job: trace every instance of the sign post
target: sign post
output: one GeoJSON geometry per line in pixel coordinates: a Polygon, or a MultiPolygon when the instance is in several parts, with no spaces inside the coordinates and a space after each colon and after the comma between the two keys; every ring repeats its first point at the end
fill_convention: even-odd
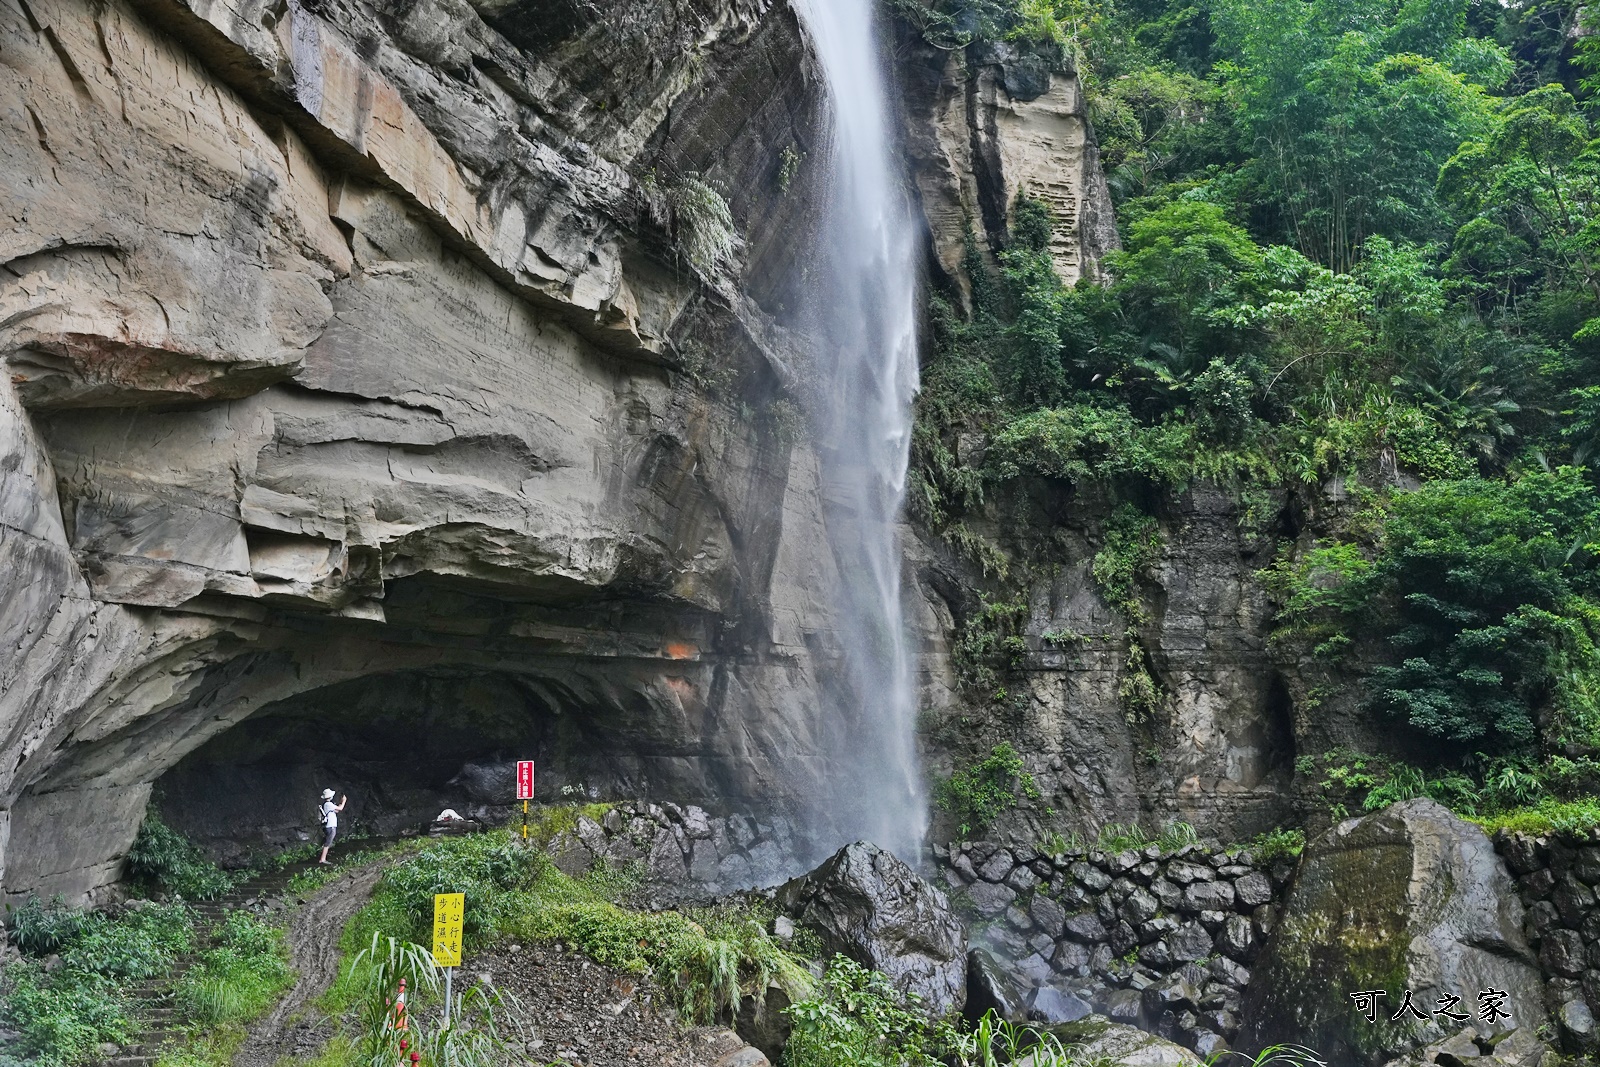
{"type": "Polygon", "coordinates": [[[534,794],[534,761],[517,761],[517,799],[521,800],[523,811],[522,837],[525,842],[527,838],[527,825],[528,805],[534,794]]]}
{"type": "Polygon", "coordinates": [[[453,969],[461,964],[464,909],[464,893],[459,893],[435,894],[434,933],[432,955],[435,964],[445,969],[444,1026],[448,1029],[452,1004],[452,980],[453,969]]]}

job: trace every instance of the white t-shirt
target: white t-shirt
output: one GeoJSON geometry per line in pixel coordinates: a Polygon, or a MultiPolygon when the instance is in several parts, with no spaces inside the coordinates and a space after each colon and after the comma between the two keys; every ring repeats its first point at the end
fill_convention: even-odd
{"type": "Polygon", "coordinates": [[[336,828],[338,820],[337,815],[337,807],[332,800],[322,802],[321,807],[322,819],[324,827],[329,828],[336,828]]]}

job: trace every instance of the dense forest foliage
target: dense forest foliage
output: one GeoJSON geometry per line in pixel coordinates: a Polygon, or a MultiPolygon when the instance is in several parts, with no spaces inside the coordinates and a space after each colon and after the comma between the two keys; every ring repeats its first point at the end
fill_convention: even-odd
{"type": "Polygon", "coordinates": [[[914,452],[913,515],[999,577],[1017,560],[1006,545],[979,535],[976,521],[1011,482],[1029,477],[1177,489],[1210,478],[1239,494],[1242,522],[1272,522],[1270,500],[1339,482],[1355,496],[1353,516],[1314,542],[1286,546],[1271,569],[1284,634],[1336,659],[1364,636],[1400,652],[1365,677],[1368,707],[1401,730],[1432,739],[1443,763],[1528,775],[1586,760],[1600,743],[1600,493],[1600,49],[1577,2],[1478,0],[896,0],[896,9],[942,48],[995,39],[1053,52],[1082,75],[1124,245],[1106,260],[1107,284],[1061,285],[1046,248],[1051,220],[1037,202],[1018,197],[1005,249],[969,248],[973,294],[936,297],[914,452]]]}

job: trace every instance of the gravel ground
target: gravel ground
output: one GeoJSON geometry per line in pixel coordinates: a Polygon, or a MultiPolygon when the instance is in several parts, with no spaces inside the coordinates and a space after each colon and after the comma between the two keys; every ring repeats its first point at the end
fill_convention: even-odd
{"type": "Polygon", "coordinates": [[[718,1063],[751,1067],[768,1062],[752,1050],[738,1056],[745,1042],[724,1028],[685,1028],[679,1024],[659,989],[646,979],[611,970],[557,944],[521,945],[509,944],[469,959],[458,977],[481,976],[520,1001],[520,1011],[514,1011],[527,1029],[523,1037],[529,1060],[534,1063],[569,1063],[579,1067],[717,1067],[718,1063]]]}

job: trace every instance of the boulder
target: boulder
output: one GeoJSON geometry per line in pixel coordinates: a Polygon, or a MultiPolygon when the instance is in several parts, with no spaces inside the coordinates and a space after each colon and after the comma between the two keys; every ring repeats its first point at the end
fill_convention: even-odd
{"type": "MultiPolygon", "coordinates": [[[[1091,1015],[1077,1022],[1050,1028],[1049,1032],[1068,1048],[1073,1062],[1086,1064],[1103,1063],[1113,1064],[1117,1067],[1200,1067],[1201,1061],[1194,1053],[1170,1041],[1130,1026],[1112,1022],[1100,1015],[1091,1015]]],[[[1025,1057],[1016,1062],[1018,1067],[1033,1067],[1033,1057],[1025,1057]]]]}
{"type": "Polygon", "coordinates": [[[1014,1022],[1022,1022],[1026,1013],[1024,992],[988,951],[975,947],[968,955],[965,1010],[968,1017],[975,1021],[992,1010],[1001,1019],[1014,1022]]]}
{"type": "Polygon", "coordinates": [[[1049,1026],[1075,1022],[1091,1014],[1090,1006],[1078,997],[1049,985],[1042,985],[1035,991],[1028,1013],[1028,1019],[1049,1026]]]}
{"type": "Polygon", "coordinates": [[[1461,997],[1460,1004],[1475,1006],[1480,989],[1507,990],[1513,1026],[1541,1022],[1543,998],[1538,969],[1522,933],[1523,913],[1510,876],[1486,834],[1430,799],[1416,799],[1337,825],[1307,847],[1280,920],[1255,966],[1242,1011],[1246,1021],[1236,1044],[1247,1051],[1278,1043],[1307,1045],[1332,1064],[1377,1065],[1445,1036],[1434,1018],[1408,1025],[1388,1022],[1409,988],[1416,1004],[1429,1013],[1445,993],[1461,997]],[[1351,998],[1353,992],[1384,989],[1378,1022],[1370,1024],[1351,998]]]}
{"type": "Polygon", "coordinates": [[[967,939],[944,894],[916,875],[904,862],[869,842],[860,841],[843,848],[809,874],[786,883],[778,892],[779,905],[796,919],[818,930],[828,953],[842,953],[864,965],[885,973],[902,992],[918,995],[925,1010],[936,1016],[962,1007],[966,997],[967,939]]]}

